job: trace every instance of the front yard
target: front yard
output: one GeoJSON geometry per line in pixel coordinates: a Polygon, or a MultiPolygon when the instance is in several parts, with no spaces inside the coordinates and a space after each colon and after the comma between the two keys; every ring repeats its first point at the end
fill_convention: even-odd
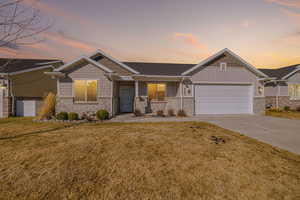
{"type": "Polygon", "coordinates": [[[267,110],[266,113],[267,116],[277,117],[291,119],[300,120],[300,112],[294,111],[280,111],[282,112],[267,110]]]}
{"type": "Polygon", "coordinates": [[[300,199],[300,156],[271,146],[207,123],[191,122],[169,123],[101,123],[73,125],[58,123],[34,123],[29,119],[8,119],[0,121],[0,199],[166,199],[293,199],[300,199]]]}

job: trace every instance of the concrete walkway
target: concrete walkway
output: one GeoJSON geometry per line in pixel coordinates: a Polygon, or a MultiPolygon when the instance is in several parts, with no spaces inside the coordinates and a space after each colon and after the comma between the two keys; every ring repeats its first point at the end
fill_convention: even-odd
{"type": "Polygon", "coordinates": [[[263,116],[255,115],[204,115],[192,117],[182,118],[173,117],[175,118],[147,117],[132,117],[132,114],[128,115],[121,115],[111,120],[115,122],[147,122],[180,121],[202,121],[212,123],[224,128],[237,132],[270,144],[292,152],[296,153],[300,155],[300,120],[294,120],[279,118],[263,116]]]}

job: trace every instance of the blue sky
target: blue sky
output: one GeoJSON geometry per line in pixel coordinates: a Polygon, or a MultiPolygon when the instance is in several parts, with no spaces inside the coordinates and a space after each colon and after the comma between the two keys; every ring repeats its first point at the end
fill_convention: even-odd
{"type": "Polygon", "coordinates": [[[33,57],[47,57],[63,59],[67,61],[73,59],[82,54],[88,54],[98,48],[123,61],[169,62],[182,63],[197,63],[216,52],[224,48],[229,48],[257,67],[265,67],[272,68],[292,64],[300,63],[300,0],[294,0],[168,0],[74,0],[70,1],[54,0],[43,0],[37,3],[33,0],[26,0],[27,4],[31,4],[40,11],[44,18],[53,22],[53,27],[44,34],[46,41],[40,44],[20,49],[16,52],[10,51],[5,54],[5,50],[0,51],[5,56],[33,57]]]}

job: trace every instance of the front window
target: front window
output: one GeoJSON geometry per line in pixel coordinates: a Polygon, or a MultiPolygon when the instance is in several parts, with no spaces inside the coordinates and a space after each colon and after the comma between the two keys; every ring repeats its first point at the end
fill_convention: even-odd
{"type": "Polygon", "coordinates": [[[300,84],[289,84],[289,95],[292,100],[300,100],[300,84]]]}
{"type": "Polygon", "coordinates": [[[75,100],[77,102],[96,102],[97,100],[97,80],[75,80],[74,82],[75,100]]]}
{"type": "Polygon", "coordinates": [[[166,84],[149,84],[147,85],[148,91],[148,96],[149,100],[165,101],[163,100],[165,100],[166,92],[166,84]]]}

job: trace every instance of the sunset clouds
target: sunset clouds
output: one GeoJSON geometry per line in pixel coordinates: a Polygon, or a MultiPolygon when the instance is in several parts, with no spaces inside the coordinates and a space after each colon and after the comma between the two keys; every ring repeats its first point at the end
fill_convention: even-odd
{"type": "Polygon", "coordinates": [[[300,8],[300,1],[298,0],[265,0],[266,2],[279,4],[279,5],[291,7],[300,8]]]}
{"type": "Polygon", "coordinates": [[[201,43],[200,43],[196,36],[191,33],[174,33],[173,36],[174,39],[177,40],[181,40],[187,45],[189,45],[193,47],[199,49],[204,50],[207,48],[201,43]]]}

